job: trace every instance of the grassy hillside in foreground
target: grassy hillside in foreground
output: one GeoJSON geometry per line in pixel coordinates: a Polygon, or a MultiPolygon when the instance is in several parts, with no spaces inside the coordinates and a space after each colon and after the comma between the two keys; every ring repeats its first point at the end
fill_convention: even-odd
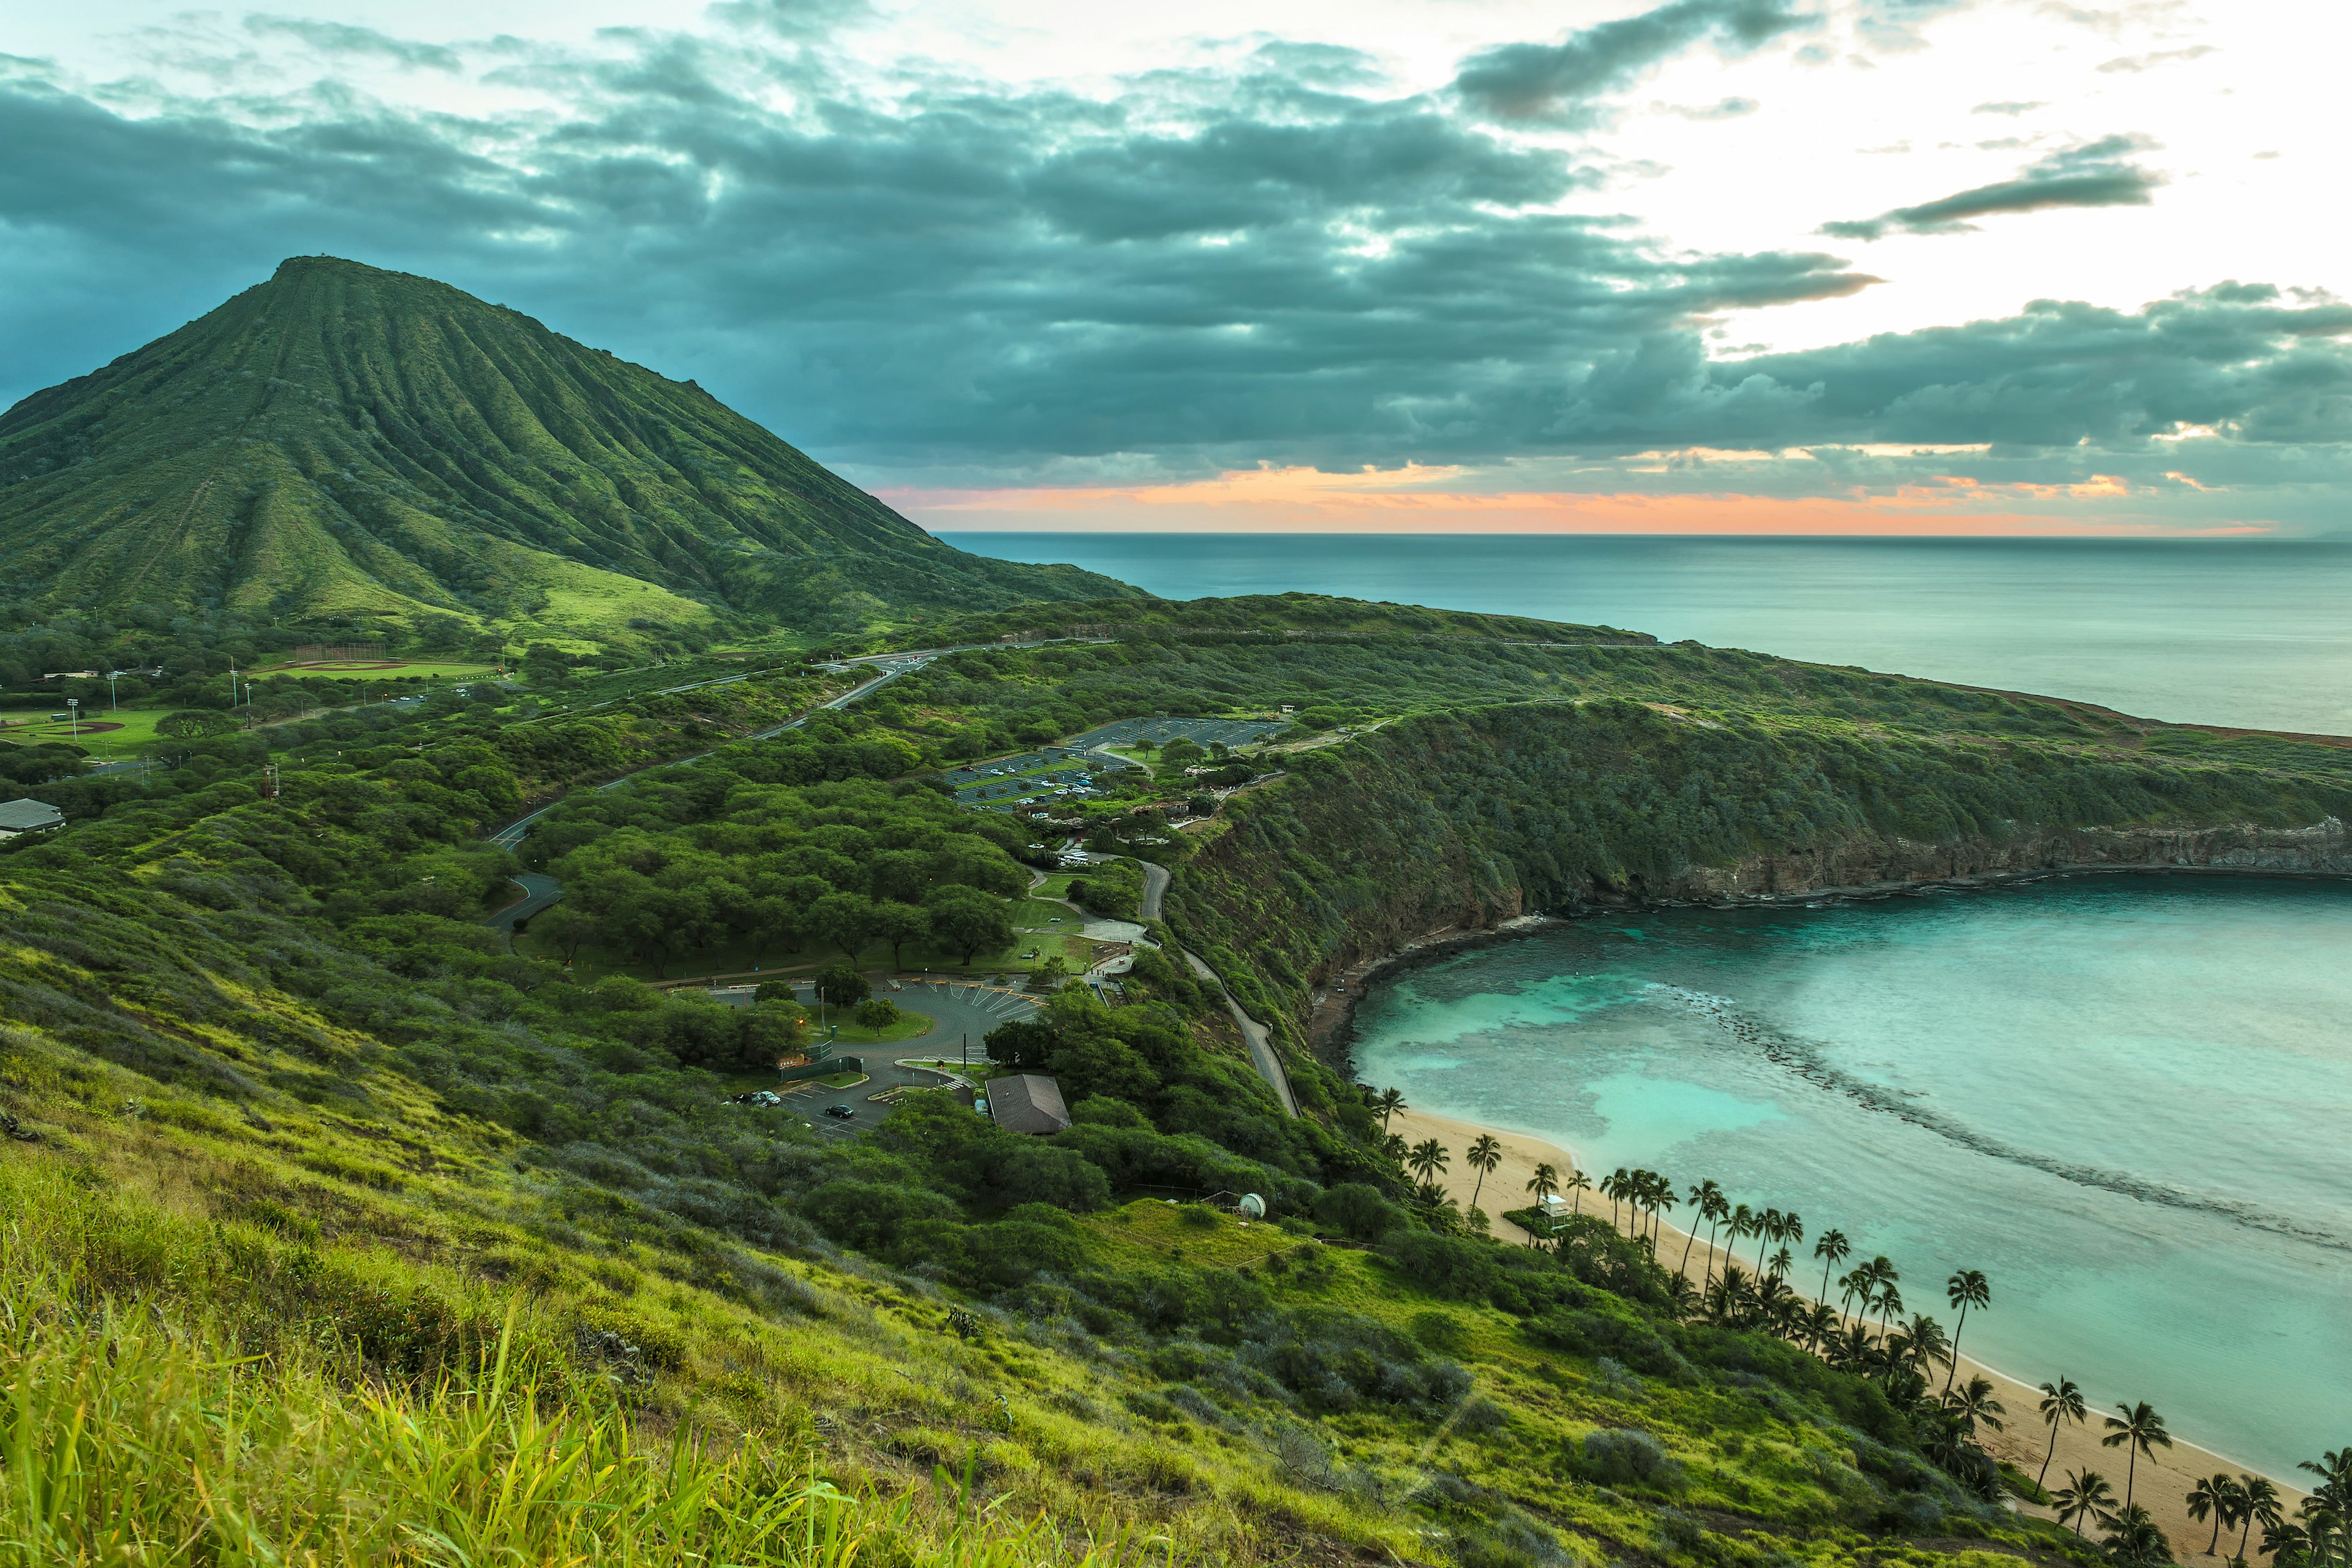
{"type": "MultiPolygon", "coordinates": [[[[2088,1557],[2089,1547],[2008,1514],[1968,1443],[1923,1412],[1900,1365],[1833,1367],[1788,1343],[1749,1301],[1698,1306],[1607,1223],[1571,1227],[1557,1252],[1496,1246],[1471,1215],[1423,1200],[1354,1085],[1297,1056],[1304,1120],[1286,1120],[1249,1068],[1213,994],[1148,954],[1118,1009],[1070,992],[997,1051],[1061,1080],[1078,1124],[1050,1140],[1014,1139],[938,1099],[916,1098],[867,1140],[829,1142],[775,1115],[719,1102],[727,1073],[790,1021],[517,955],[478,920],[514,862],[474,837],[525,796],[742,731],[826,688],[786,673],[536,719],[486,695],[180,743],[174,769],[149,781],[80,784],[73,826],[0,852],[0,1102],[31,1140],[0,1142],[0,1519],[47,1559],[253,1560],[397,1549],[420,1561],[585,1554],[835,1560],[854,1537],[887,1561],[1122,1559],[1753,1567],[2088,1557]],[[1168,1194],[1259,1191],[1273,1219],[1250,1226],[1168,1194]],[[274,742],[286,786],[273,801],[254,787],[274,742]]],[[[2343,795],[2343,752],[2136,729],[2065,710],[1700,649],[1530,649],[1398,635],[1349,638],[1344,693],[1291,647],[1154,640],[957,656],[893,699],[591,795],[545,819],[585,916],[617,940],[720,940],[740,920],[819,956],[867,911],[992,900],[1027,837],[1003,817],[957,812],[922,777],[943,748],[1068,709],[1087,719],[1160,711],[1181,690],[1261,707],[1310,689],[1348,706],[1320,722],[1386,728],[1282,761],[1291,775],[1228,800],[1204,852],[1179,868],[1178,921],[1271,1016],[1386,896],[1411,910],[1457,879],[1478,899],[1598,867],[1674,866],[1888,822],[1934,833],[2009,814],[2185,820],[2217,810],[2301,821],[2343,795]]],[[[1121,839],[1132,800],[1098,806],[1095,831],[1121,839]]]]}
{"type": "Polygon", "coordinates": [[[273,278],[164,338],[0,413],[0,539],[8,596],[105,612],[142,608],[279,623],[408,627],[435,614],[505,635],[627,645],[635,633],[709,626],[716,616],[814,635],[1040,599],[1120,595],[1122,584],[1068,566],[1028,566],[967,554],[940,542],[706,393],[562,337],[530,318],[431,280],[323,257],[289,258],[273,278]]]}

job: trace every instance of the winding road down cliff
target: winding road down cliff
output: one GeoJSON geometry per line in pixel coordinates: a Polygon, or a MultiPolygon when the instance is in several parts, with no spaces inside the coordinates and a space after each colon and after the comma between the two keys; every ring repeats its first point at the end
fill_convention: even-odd
{"type": "Polygon", "coordinates": [[[1272,1088],[1289,1116],[1296,1118],[1298,1114],[1295,1097],[1285,1068],[1272,1045],[1268,1029],[1246,1013],[1213,970],[1199,956],[1186,950],[1181,954],[1197,977],[1216,985],[1247,1045],[1254,1067],[1272,1088]]]}
{"type": "MultiPolygon", "coordinates": [[[[1216,985],[1249,1049],[1253,1066],[1273,1089],[1290,1117],[1299,1115],[1290,1081],[1266,1026],[1246,1014],[1207,962],[1188,950],[1179,950],[1196,977],[1216,985]]],[[[1153,862],[1137,859],[1146,882],[1138,905],[1138,918],[1147,921],[1161,920],[1163,898],[1173,879],[1168,869],[1153,862]]]]}

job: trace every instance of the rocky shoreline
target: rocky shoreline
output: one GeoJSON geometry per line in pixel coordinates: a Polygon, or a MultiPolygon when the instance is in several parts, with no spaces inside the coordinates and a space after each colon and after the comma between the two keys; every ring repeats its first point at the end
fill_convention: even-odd
{"type": "Polygon", "coordinates": [[[2243,824],[2193,829],[2077,829],[2023,837],[2006,845],[1979,840],[1940,846],[1893,838],[1856,839],[1820,851],[1746,858],[1729,868],[1694,867],[1655,894],[1635,889],[1602,889],[1561,913],[1513,915],[1493,924],[1444,926],[1330,973],[1315,987],[1304,1033],[1311,1050],[1351,1079],[1356,1010],[1371,987],[1465,951],[1520,940],[1566,920],[1658,909],[1775,908],[1922,896],[1932,892],[1979,890],[2080,876],[2200,875],[2339,879],[2352,878],[2352,835],[2339,820],[2329,818],[2304,829],[2275,829],[2243,824]]]}
{"type": "Polygon", "coordinates": [[[1334,973],[1311,994],[1311,1006],[1304,1032],[1310,1047],[1328,1063],[1352,1076],[1351,1052],[1356,1008],[1374,980],[1391,981],[1404,973],[1464,952],[1520,940],[1570,918],[1545,913],[1517,916],[1489,927],[1451,927],[1435,930],[1388,952],[1334,973]]]}

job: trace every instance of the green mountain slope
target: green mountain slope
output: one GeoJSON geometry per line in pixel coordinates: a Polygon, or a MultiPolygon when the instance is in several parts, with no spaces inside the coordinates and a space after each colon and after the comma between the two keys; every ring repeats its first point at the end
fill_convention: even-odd
{"type": "Polygon", "coordinates": [[[478,626],[600,639],[648,625],[689,626],[730,613],[814,632],[1047,599],[1135,594],[1098,574],[977,558],[944,544],[706,393],[562,337],[529,318],[435,281],[328,258],[299,258],[205,316],[95,373],[27,397],[0,416],[0,549],[11,593],[52,604],[110,610],[142,605],[289,623],[401,627],[436,611],[478,626]]]}

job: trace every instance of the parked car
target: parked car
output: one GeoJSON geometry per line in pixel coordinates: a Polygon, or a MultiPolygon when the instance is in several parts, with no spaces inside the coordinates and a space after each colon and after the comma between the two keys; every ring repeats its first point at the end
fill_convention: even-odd
{"type": "Polygon", "coordinates": [[[849,1119],[855,1116],[854,1109],[846,1103],[837,1103],[824,1108],[824,1114],[840,1119],[849,1119]]]}

